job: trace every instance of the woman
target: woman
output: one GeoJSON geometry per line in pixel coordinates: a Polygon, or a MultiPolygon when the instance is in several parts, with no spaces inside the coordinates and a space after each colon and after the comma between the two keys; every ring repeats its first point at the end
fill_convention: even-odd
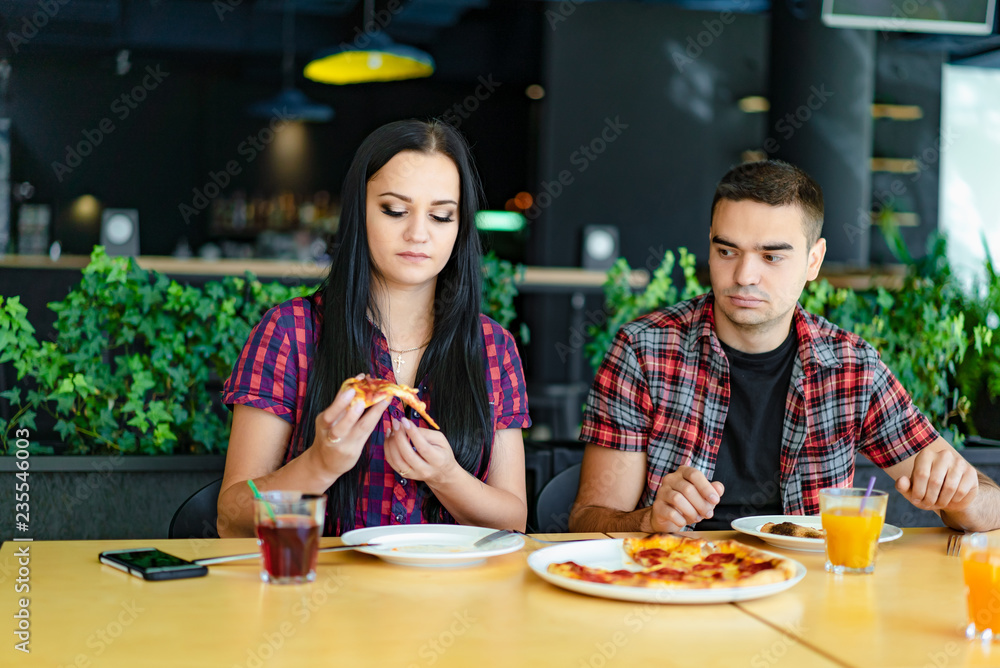
{"type": "Polygon", "coordinates": [[[222,393],[234,414],[225,472],[218,504],[220,536],[253,535],[252,493],[245,481],[252,478],[259,489],[292,489],[327,495],[327,536],[366,526],[431,522],[448,522],[525,530],[527,510],[521,428],[530,425],[519,356],[510,333],[479,312],[481,296],[481,250],[473,219],[480,202],[480,186],[467,143],[455,129],[442,122],[394,121],[374,131],[360,146],[344,180],[340,226],[329,276],[312,297],[293,299],[270,310],[254,329],[222,393]],[[364,408],[351,391],[339,392],[343,380],[363,373],[417,388],[441,431],[428,429],[419,416],[405,417],[399,398],[364,408]]]}

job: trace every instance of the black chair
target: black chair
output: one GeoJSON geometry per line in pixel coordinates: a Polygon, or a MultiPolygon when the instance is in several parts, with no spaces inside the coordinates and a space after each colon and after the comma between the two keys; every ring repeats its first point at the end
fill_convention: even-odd
{"type": "Polygon", "coordinates": [[[170,522],[168,533],[169,538],[218,538],[217,524],[217,503],[221,488],[222,478],[208,484],[193,494],[177,509],[170,522]]]}
{"type": "Polygon", "coordinates": [[[569,515],[579,487],[581,464],[574,464],[553,477],[544,487],[537,498],[536,511],[535,531],[539,533],[546,533],[567,532],[569,515]]]}

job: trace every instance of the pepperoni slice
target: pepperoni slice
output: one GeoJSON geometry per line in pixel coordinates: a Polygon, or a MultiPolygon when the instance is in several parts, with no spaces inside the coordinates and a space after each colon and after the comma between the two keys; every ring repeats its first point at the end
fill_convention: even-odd
{"type": "Polygon", "coordinates": [[[716,564],[729,563],[735,561],[737,558],[735,554],[729,553],[723,553],[717,552],[709,554],[705,557],[705,561],[712,564],[716,564]]]}
{"type": "Polygon", "coordinates": [[[765,562],[747,562],[741,563],[739,567],[741,574],[752,575],[761,571],[773,569],[777,567],[777,562],[774,560],[770,560],[765,562]]]}
{"type": "Polygon", "coordinates": [[[648,572],[648,575],[660,579],[671,581],[679,581],[683,580],[686,574],[685,572],[680,570],[665,567],[663,568],[659,568],[648,572]]]}
{"type": "Polygon", "coordinates": [[[668,559],[671,555],[666,551],[659,548],[650,548],[642,550],[635,554],[634,560],[640,563],[648,563],[653,564],[662,562],[668,559]]]}

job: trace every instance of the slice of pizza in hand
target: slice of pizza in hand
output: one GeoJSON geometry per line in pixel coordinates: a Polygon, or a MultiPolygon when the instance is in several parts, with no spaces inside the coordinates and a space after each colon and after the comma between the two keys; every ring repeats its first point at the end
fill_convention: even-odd
{"type": "Polygon", "coordinates": [[[362,400],[366,408],[386,399],[397,397],[423,417],[433,429],[440,430],[439,425],[426,413],[426,403],[420,400],[416,389],[405,385],[400,385],[366,375],[363,379],[351,378],[342,383],[340,391],[352,388],[356,391],[354,401],[362,400]]]}

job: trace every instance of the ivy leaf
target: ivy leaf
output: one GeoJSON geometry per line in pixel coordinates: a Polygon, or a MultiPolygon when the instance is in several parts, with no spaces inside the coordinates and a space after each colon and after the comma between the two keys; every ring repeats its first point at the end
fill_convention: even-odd
{"type": "Polygon", "coordinates": [[[170,412],[166,409],[166,404],[162,401],[153,401],[149,404],[147,416],[149,420],[158,425],[171,423],[173,421],[173,417],[170,412]]]}
{"type": "Polygon", "coordinates": [[[27,428],[33,431],[37,431],[36,418],[37,412],[33,410],[25,410],[25,411],[18,420],[17,426],[23,428],[27,428]]]}
{"type": "Polygon", "coordinates": [[[64,440],[68,440],[76,434],[76,428],[73,423],[63,419],[58,419],[54,428],[56,432],[60,434],[64,440]]]}
{"type": "Polygon", "coordinates": [[[141,432],[145,432],[149,429],[149,424],[146,418],[145,411],[141,409],[137,409],[135,415],[126,422],[127,425],[134,427],[141,432]]]}
{"type": "Polygon", "coordinates": [[[71,394],[57,394],[49,398],[56,400],[56,410],[58,414],[68,414],[72,413],[76,397],[71,394]]]}
{"type": "Polygon", "coordinates": [[[14,387],[14,388],[1,392],[0,393],[0,397],[7,399],[12,405],[20,405],[21,387],[14,387]]]}
{"type": "Polygon", "coordinates": [[[176,442],[176,438],[169,424],[165,423],[158,423],[154,429],[153,440],[159,444],[163,444],[169,442],[176,442]]]}
{"type": "Polygon", "coordinates": [[[132,453],[136,451],[137,437],[135,433],[127,431],[124,431],[118,438],[119,451],[123,453],[132,453]]]}
{"type": "Polygon", "coordinates": [[[28,450],[30,454],[49,455],[54,454],[54,447],[40,444],[39,442],[33,441],[29,444],[28,450]]]}
{"type": "Polygon", "coordinates": [[[98,430],[105,429],[113,430],[118,427],[118,423],[111,408],[109,407],[101,410],[98,414],[98,421],[97,426],[98,430]]]}

